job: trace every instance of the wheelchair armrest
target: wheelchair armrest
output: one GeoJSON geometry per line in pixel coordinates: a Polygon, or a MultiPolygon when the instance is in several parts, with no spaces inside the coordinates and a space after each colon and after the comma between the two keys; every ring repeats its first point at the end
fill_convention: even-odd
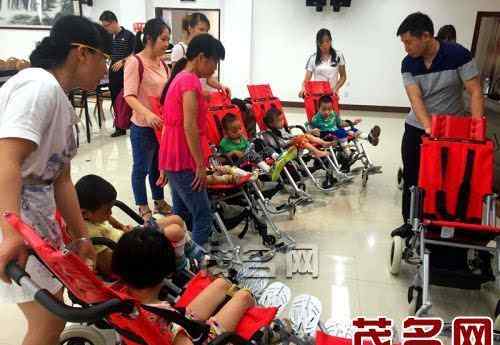
{"type": "Polygon", "coordinates": [[[101,245],[106,247],[111,250],[113,250],[115,249],[117,244],[114,241],[104,237],[94,237],[90,239],[93,245],[101,245]]]}
{"type": "Polygon", "coordinates": [[[477,232],[496,234],[500,234],[500,227],[496,227],[487,225],[474,224],[450,221],[432,220],[424,220],[423,224],[427,226],[449,227],[464,230],[469,230],[477,232]]]}
{"type": "Polygon", "coordinates": [[[234,332],[227,332],[218,336],[212,341],[208,344],[211,345],[225,345],[231,343],[229,344],[238,345],[249,345],[253,344],[250,341],[246,340],[234,332]]]}
{"type": "Polygon", "coordinates": [[[133,309],[133,305],[128,302],[117,299],[112,299],[108,301],[91,306],[82,308],[71,307],[66,305],[61,301],[57,299],[48,291],[39,287],[24,270],[19,267],[16,262],[10,262],[6,268],[6,274],[10,277],[20,286],[21,286],[34,296],[34,299],[49,311],[63,320],[74,323],[94,323],[100,321],[108,315],[115,312],[130,313],[133,309]]]}
{"type": "Polygon", "coordinates": [[[118,200],[116,200],[114,204],[114,206],[118,208],[126,214],[131,218],[137,223],[140,225],[144,224],[144,219],[137,213],[124,203],[118,200]]]}
{"type": "Polygon", "coordinates": [[[208,336],[210,326],[202,322],[197,321],[188,319],[178,311],[163,309],[151,306],[146,305],[142,305],[143,309],[148,311],[180,326],[190,335],[194,344],[202,344],[208,336]]]}

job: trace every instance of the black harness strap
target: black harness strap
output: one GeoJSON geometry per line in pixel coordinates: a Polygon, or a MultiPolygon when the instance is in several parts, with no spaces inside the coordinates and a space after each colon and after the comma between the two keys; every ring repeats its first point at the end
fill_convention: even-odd
{"type": "Polygon", "coordinates": [[[458,195],[457,205],[456,212],[456,217],[461,220],[465,221],[467,217],[467,211],[469,203],[471,189],[472,177],[475,156],[475,152],[473,149],[469,149],[467,153],[467,157],[464,175],[463,178],[458,195]]]}
{"type": "Polygon", "coordinates": [[[437,191],[436,195],[437,209],[443,218],[447,220],[452,220],[456,218],[448,212],[446,205],[447,204],[446,199],[446,193],[444,190],[444,186],[448,168],[449,148],[443,146],[440,153],[441,159],[440,165],[441,169],[441,183],[440,190],[437,191]]]}

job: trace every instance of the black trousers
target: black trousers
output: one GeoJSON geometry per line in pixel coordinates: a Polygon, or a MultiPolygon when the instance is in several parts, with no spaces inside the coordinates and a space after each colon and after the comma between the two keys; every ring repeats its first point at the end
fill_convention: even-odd
{"type": "Polygon", "coordinates": [[[113,104],[115,100],[120,91],[123,89],[124,85],[124,72],[123,68],[115,73],[110,67],[109,72],[109,86],[112,100],[113,104]]]}
{"type": "Polygon", "coordinates": [[[401,149],[403,165],[403,173],[404,183],[403,187],[402,210],[403,221],[406,223],[410,215],[410,206],[411,196],[410,187],[418,185],[418,179],[420,160],[420,146],[422,142],[422,137],[425,133],[425,131],[405,123],[405,131],[403,136],[401,149]]]}
{"type": "MultiPolygon", "coordinates": [[[[115,101],[118,95],[123,88],[124,86],[124,72],[123,68],[115,73],[110,67],[109,72],[109,87],[111,95],[112,105],[115,101]]],[[[115,124],[116,129],[116,125],[116,121],[115,124]]]]}

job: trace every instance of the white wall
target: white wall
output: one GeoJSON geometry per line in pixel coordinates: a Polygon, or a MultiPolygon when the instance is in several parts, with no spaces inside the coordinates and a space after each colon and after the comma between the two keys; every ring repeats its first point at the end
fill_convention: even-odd
{"type": "Polygon", "coordinates": [[[395,33],[402,20],[409,14],[415,11],[421,11],[429,14],[435,23],[436,29],[445,24],[453,24],[457,27],[458,41],[470,49],[477,11],[500,11],[500,0],[383,0],[353,0],[350,8],[343,8],[339,14],[326,7],[323,13],[316,12],[314,8],[305,8],[305,1],[275,0],[254,0],[255,4],[254,32],[255,48],[252,53],[252,78],[255,83],[270,82],[275,94],[284,100],[292,101],[299,100],[297,96],[304,73],[304,67],[308,56],[315,51],[315,36],[318,29],[325,27],[332,31],[335,47],[343,52],[347,65],[348,82],[341,95],[343,103],[395,106],[408,106],[408,101],[404,92],[399,72],[404,50],[395,33]]]}
{"type": "Polygon", "coordinates": [[[0,29],[0,40],[1,44],[0,51],[0,58],[5,60],[10,57],[14,57],[28,60],[30,53],[34,50],[36,43],[40,41],[45,37],[49,35],[49,30],[22,30],[0,29]]]}

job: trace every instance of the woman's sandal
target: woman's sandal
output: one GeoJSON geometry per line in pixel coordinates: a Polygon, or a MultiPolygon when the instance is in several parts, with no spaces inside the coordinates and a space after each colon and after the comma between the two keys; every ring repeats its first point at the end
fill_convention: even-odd
{"type": "Polygon", "coordinates": [[[172,214],[172,207],[164,200],[156,201],[155,199],[154,204],[154,213],[158,213],[165,216],[172,214]]]}
{"type": "Polygon", "coordinates": [[[139,208],[139,214],[144,221],[145,222],[147,222],[152,218],[153,214],[151,210],[149,208],[144,210],[144,209],[139,208]]]}

